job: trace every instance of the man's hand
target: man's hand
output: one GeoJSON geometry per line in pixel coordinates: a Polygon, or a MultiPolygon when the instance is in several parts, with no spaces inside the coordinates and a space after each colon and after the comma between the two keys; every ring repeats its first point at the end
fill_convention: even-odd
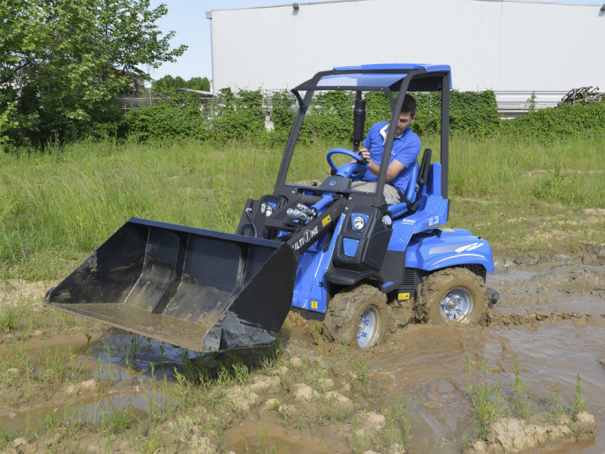
{"type": "MultiPolygon", "coordinates": [[[[370,154],[369,150],[365,147],[362,146],[359,150],[358,152],[363,159],[368,163],[370,162],[370,154]]],[[[357,160],[353,159],[352,159],[348,162],[350,163],[354,163],[358,162],[357,160]]]]}
{"type": "Polygon", "coordinates": [[[370,152],[367,148],[363,147],[358,151],[360,151],[360,155],[365,159],[366,163],[369,163],[370,161],[370,152]]]}

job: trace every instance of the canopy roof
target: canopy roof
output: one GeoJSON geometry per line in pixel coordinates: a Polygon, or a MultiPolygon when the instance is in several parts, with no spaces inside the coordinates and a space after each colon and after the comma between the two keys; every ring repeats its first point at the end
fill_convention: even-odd
{"type": "MultiPolygon", "coordinates": [[[[333,71],[322,72],[320,79],[316,80],[317,76],[297,86],[294,90],[304,90],[315,89],[324,90],[328,89],[335,90],[359,89],[366,90],[397,90],[402,80],[412,71],[420,70],[420,74],[415,75],[408,90],[413,91],[440,91],[444,73],[450,73],[451,69],[449,65],[411,64],[401,63],[393,64],[378,64],[354,66],[335,67],[333,71]]],[[[450,90],[452,86],[450,77],[450,90]]]]}

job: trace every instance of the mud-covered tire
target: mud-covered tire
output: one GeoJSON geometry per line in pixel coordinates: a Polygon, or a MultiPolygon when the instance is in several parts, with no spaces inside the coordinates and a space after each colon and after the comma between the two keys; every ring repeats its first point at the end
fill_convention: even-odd
{"type": "Polygon", "coordinates": [[[365,284],[355,287],[348,287],[333,297],[330,302],[323,322],[324,334],[328,340],[352,346],[359,349],[368,349],[380,344],[384,339],[388,330],[388,325],[391,318],[391,308],[387,303],[386,295],[376,288],[370,285],[365,284]],[[363,314],[367,315],[362,321],[363,314]],[[370,329],[365,331],[361,327],[370,329]]]}
{"type": "Polygon", "coordinates": [[[466,268],[456,267],[437,271],[428,276],[418,287],[417,294],[413,307],[417,322],[451,326],[464,326],[480,324],[484,319],[488,309],[488,302],[486,296],[487,288],[482,278],[466,268]]]}

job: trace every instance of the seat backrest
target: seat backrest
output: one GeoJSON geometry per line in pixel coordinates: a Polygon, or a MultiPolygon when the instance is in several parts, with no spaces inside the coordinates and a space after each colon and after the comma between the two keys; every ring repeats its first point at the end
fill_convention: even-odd
{"type": "Polygon", "coordinates": [[[421,191],[421,187],[427,182],[432,154],[432,149],[425,149],[420,167],[416,161],[412,166],[410,178],[406,189],[403,195],[408,199],[401,202],[401,203],[389,206],[389,209],[392,213],[394,218],[415,212],[418,208],[418,204],[416,201],[418,195],[421,191]]]}
{"type": "Polygon", "coordinates": [[[405,197],[409,200],[409,204],[413,204],[415,202],[418,192],[418,183],[417,185],[419,170],[419,165],[415,161],[411,168],[410,178],[406,189],[404,193],[405,197]]]}

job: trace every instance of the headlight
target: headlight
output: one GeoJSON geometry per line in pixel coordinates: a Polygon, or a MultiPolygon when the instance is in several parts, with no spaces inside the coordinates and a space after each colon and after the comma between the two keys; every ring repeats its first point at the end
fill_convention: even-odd
{"type": "Polygon", "coordinates": [[[365,226],[365,219],[361,216],[356,216],[353,220],[353,227],[355,230],[362,231],[365,226]]]}
{"type": "Polygon", "coordinates": [[[392,219],[390,216],[386,215],[382,218],[383,225],[386,227],[388,227],[392,225],[392,219]]]}
{"type": "Polygon", "coordinates": [[[261,214],[265,214],[266,208],[267,208],[267,204],[266,202],[262,202],[260,208],[261,214]]]}
{"type": "Polygon", "coordinates": [[[265,213],[266,217],[269,217],[273,212],[273,207],[271,205],[267,205],[266,207],[266,211],[265,213]]]}

